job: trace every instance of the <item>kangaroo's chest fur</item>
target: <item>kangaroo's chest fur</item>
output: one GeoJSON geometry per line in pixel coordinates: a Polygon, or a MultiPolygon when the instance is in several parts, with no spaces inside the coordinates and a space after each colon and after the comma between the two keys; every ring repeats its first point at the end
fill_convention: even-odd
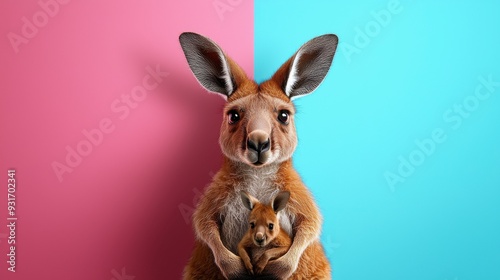
{"type": "MultiPolygon", "coordinates": [[[[245,191],[256,198],[261,202],[268,205],[280,190],[280,184],[277,180],[277,175],[278,167],[271,166],[257,169],[253,168],[247,169],[242,169],[238,175],[238,180],[228,197],[224,207],[221,209],[220,218],[222,224],[221,231],[221,238],[224,245],[233,253],[237,254],[237,246],[247,231],[249,227],[248,219],[250,211],[243,206],[240,196],[240,191],[245,191]]],[[[294,215],[286,208],[278,213],[281,228],[292,238],[292,226],[295,219],[294,215]]]]}

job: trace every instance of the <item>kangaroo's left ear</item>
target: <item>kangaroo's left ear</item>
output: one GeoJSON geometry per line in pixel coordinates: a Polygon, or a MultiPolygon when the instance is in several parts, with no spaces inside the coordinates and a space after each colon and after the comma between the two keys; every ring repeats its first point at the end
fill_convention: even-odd
{"type": "Polygon", "coordinates": [[[325,77],[331,65],[338,43],[338,37],[333,34],[326,34],[312,39],[306,43],[286,62],[279,68],[272,78],[282,89],[288,97],[292,99],[312,93],[318,87],[325,77]]]}

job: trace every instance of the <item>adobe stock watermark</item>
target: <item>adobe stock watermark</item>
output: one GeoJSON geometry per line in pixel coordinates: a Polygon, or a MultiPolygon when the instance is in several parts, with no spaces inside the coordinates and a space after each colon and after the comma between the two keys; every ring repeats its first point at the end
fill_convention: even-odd
{"type": "Polygon", "coordinates": [[[218,16],[220,20],[220,21],[224,21],[225,17],[224,16],[225,13],[234,11],[236,7],[240,5],[243,1],[244,0],[216,0],[212,2],[214,9],[218,16]]]}
{"type": "Polygon", "coordinates": [[[19,47],[23,44],[28,44],[30,40],[34,38],[38,33],[41,28],[45,27],[48,23],[50,18],[54,18],[57,14],[58,15],[62,6],[68,4],[71,0],[41,0],[37,2],[40,9],[33,14],[30,18],[26,17],[25,16],[21,18],[22,26],[19,33],[11,32],[7,33],[7,37],[15,53],[19,53],[19,47]]]}
{"type": "Polygon", "coordinates": [[[121,270],[121,273],[120,273],[114,269],[111,270],[111,273],[114,277],[110,279],[112,280],[134,280],[135,278],[135,276],[131,275],[127,275],[125,268],[124,266],[121,270]]]}
{"type": "Polygon", "coordinates": [[[372,18],[371,20],[367,22],[361,27],[357,26],[354,29],[355,32],[352,44],[345,41],[340,41],[339,46],[341,51],[349,64],[352,60],[351,55],[358,54],[371,43],[373,38],[377,37],[382,31],[385,28],[392,22],[393,16],[403,12],[403,7],[399,0],[390,0],[385,8],[378,11],[371,11],[370,14],[372,18]]]}
{"type": "MultiPolygon", "coordinates": [[[[383,175],[391,191],[394,192],[397,185],[405,182],[407,178],[413,174],[419,166],[420,166],[431,156],[435,153],[439,145],[447,141],[448,135],[445,128],[441,127],[434,128],[429,136],[422,139],[415,139],[415,148],[405,155],[399,155],[397,159],[398,163],[395,171],[386,171],[383,175]]],[[[488,99],[497,91],[500,86],[500,82],[494,81],[491,74],[486,77],[482,76],[478,76],[478,82],[473,93],[467,96],[460,102],[454,104],[443,112],[442,116],[444,123],[448,125],[452,131],[458,130],[466,119],[470,118],[472,114],[479,108],[481,103],[488,99]]]]}
{"type": "MultiPolygon", "coordinates": [[[[73,145],[67,145],[65,148],[67,152],[64,161],[53,161],[51,165],[54,172],[59,181],[62,182],[66,173],[70,173],[83,162],[84,158],[91,154],[94,148],[102,144],[106,135],[112,133],[116,128],[115,121],[111,118],[105,117],[100,120],[96,128],[82,130],[82,139],[77,143],[73,145]]],[[[139,104],[145,100],[151,91],[155,90],[170,73],[161,71],[159,64],[154,67],[148,66],[145,69],[147,73],[142,79],[142,83],[132,88],[129,94],[121,94],[120,98],[116,98],[110,105],[110,109],[116,119],[123,121],[128,118],[132,110],[138,108],[139,104]]]]}
{"type": "Polygon", "coordinates": [[[323,245],[325,249],[329,254],[341,247],[341,244],[336,242],[334,242],[334,240],[331,234],[329,235],[327,235],[323,243],[323,245]]]}

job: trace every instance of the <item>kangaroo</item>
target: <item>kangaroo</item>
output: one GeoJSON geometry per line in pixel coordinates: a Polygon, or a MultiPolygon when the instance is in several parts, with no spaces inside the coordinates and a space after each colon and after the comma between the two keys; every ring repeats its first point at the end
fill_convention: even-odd
{"type": "Polygon", "coordinates": [[[238,252],[244,263],[250,275],[261,273],[267,264],[269,260],[279,258],[287,252],[292,242],[290,237],[284,230],[280,228],[278,217],[278,213],[285,208],[291,192],[286,191],[278,193],[270,205],[265,205],[261,203],[255,198],[244,191],[241,191],[241,198],[244,206],[251,211],[249,217],[249,223],[250,227],[238,245],[238,252]]]}
{"type": "Polygon", "coordinates": [[[319,239],[322,222],[321,214],[310,192],[293,167],[291,157],[297,145],[297,136],[294,122],[295,110],[292,100],[311,93],[320,85],[330,68],[338,42],[337,35],[329,34],[317,37],[305,43],[290,59],[285,62],[269,80],[259,84],[248,78],[244,72],[215,42],[201,35],[193,33],[182,33],[179,38],[181,46],[191,70],[198,81],[206,90],[221,95],[227,102],[224,108],[219,141],[224,159],[222,166],[202,195],[193,215],[193,224],[196,235],[195,248],[183,274],[184,279],[260,279],[289,279],[300,264],[315,270],[308,272],[312,279],[331,279],[331,269],[319,239]],[[238,244],[247,230],[248,209],[239,206],[238,197],[241,191],[245,191],[266,205],[281,191],[290,191],[289,204],[280,212],[279,225],[293,240],[289,250],[280,258],[270,261],[258,277],[249,274],[238,254],[238,244]]]}

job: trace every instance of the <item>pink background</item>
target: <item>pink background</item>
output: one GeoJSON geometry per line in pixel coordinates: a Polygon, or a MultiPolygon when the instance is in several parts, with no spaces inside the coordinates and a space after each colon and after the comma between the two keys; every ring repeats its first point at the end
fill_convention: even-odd
{"type": "Polygon", "coordinates": [[[17,54],[8,38],[8,32],[22,34],[23,16],[33,22],[33,15],[42,10],[37,1],[9,1],[0,2],[1,19],[0,32],[4,37],[0,42],[1,53],[0,114],[0,214],[0,279],[134,279],[178,279],[191,252],[194,237],[190,221],[179,209],[192,210],[198,194],[208,183],[221,164],[220,150],[217,143],[223,100],[203,91],[190,72],[178,42],[178,35],[184,31],[193,31],[209,36],[220,44],[249,74],[253,76],[253,1],[117,1],[72,1],[67,4],[59,4],[59,9],[27,43],[19,45],[17,54]],[[64,173],[60,183],[52,167],[53,161],[66,165],[67,146],[73,148],[86,139],[81,130],[95,130],[106,117],[111,120],[114,130],[103,137],[70,173],[64,173]],[[16,273],[7,272],[6,216],[7,171],[15,167],[17,179],[17,232],[16,273]],[[111,105],[123,95],[130,95],[133,87],[141,85],[148,66],[170,73],[156,89],[149,92],[126,117],[111,110],[111,105]],[[219,17],[213,3],[226,3],[228,9],[219,17]]]}

